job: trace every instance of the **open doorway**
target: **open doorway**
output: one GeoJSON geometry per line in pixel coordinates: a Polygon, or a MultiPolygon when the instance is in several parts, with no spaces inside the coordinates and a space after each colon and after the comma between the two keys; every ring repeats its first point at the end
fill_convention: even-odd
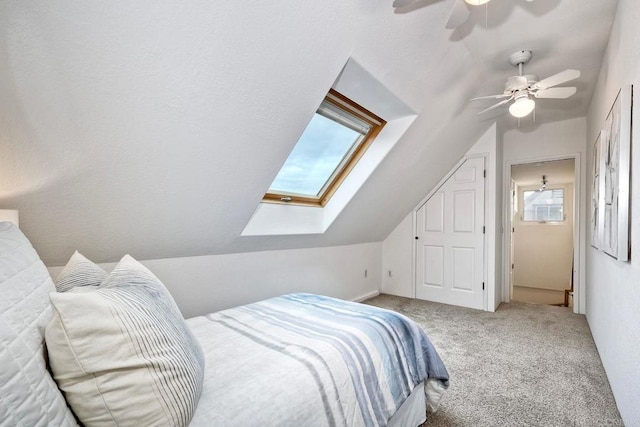
{"type": "Polygon", "coordinates": [[[574,265],[574,223],[575,159],[566,159],[515,165],[511,165],[510,238],[509,263],[511,267],[509,277],[511,299],[530,303],[572,306],[573,301],[574,265]]]}

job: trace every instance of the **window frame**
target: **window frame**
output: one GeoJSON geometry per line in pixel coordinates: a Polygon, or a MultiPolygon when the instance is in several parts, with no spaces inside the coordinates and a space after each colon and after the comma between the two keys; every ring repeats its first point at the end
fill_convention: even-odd
{"type": "MultiPolygon", "coordinates": [[[[522,214],[520,220],[522,224],[549,224],[547,225],[561,224],[565,223],[567,219],[566,209],[565,188],[561,186],[556,187],[549,187],[542,191],[562,191],[562,219],[558,220],[526,220],[525,217],[526,206],[525,205],[525,193],[531,191],[535,192],[536,190],[532,188],[528,189],[522,188],[522,214]]],[[[548,207],[553,206],[551,205],[547,205],[548,207]]]]}
{"type": "Polygon", "coordinates": [[[331,88],[323,100],[331,104],[338,109],[354,116],[370,125],[371,129],[362,139],[355,149],[350,150],[351,152],[350,156],[338,166],[330,176],[317,198],[292,193],[280,192],[267,192],[263,197],[262,202],[267,203],[297,205],[301,206],[324,207],[335,193],[339,187],[349,174],[384,127],[386,125],[386,121],[335,90],[331,88]]]}

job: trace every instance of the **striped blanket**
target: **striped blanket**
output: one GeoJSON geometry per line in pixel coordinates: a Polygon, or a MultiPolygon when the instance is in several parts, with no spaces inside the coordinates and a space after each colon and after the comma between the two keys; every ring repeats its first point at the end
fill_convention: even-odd
{"type": "Polygon", "coordinates": [[[440,396],[448,386],[448,373],[426,334],[411,320],[393,311],[311,294],[291,294],[191,319],[187,322],[202,345],[206,361],[204,390],[191,425],[241,426],[259,425],[324,426],[384,426],[417,385],[426,379],[428,407],[435,409],[440,396]]]}

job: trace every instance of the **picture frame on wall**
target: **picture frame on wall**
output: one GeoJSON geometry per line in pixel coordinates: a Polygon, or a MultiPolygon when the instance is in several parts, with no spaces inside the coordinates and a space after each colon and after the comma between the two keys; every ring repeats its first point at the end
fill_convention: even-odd
{"type": "Polygon", "coordinates": [[[604,231],[604,179],[602,171],[605,169],[604,160],[602,153],[602,148],[606,139],[606,129],[599,132],[593,147],[592,166],[591,221],[591,246],[597,249],[602,247],[602,238],[604,231]]]}
{"type": "Polygon", "coordinates": [[[603,251],[614,258],[621,261],[628,261],[630,257],[629,229],[630,167],[632,100],[633,87],[629,85],[622,88],[618,93],[606,119],[605,126],[606,135],[601,151],[602,161],[604,169],[600,171],[604,184],[604,191],[598,195],[603,199],[602,233],[600,243],[603,251]]]}

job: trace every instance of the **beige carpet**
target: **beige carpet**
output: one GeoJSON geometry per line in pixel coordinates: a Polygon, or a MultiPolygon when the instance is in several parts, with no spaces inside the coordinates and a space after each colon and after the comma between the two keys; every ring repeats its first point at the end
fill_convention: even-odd
{"type": "Polygon", "coordinates": [[[444,397],[437,413],[429,415],[425,426],[618,426],[623,425],[585,317],[573,314],[568,308],[518,303],[502,304],[495,313],[486,312],[429,302],[380,294],[365,303],[398,311],[410,317],[424,328],[441,356],[450,374],[451,385],[444,397]]]}

